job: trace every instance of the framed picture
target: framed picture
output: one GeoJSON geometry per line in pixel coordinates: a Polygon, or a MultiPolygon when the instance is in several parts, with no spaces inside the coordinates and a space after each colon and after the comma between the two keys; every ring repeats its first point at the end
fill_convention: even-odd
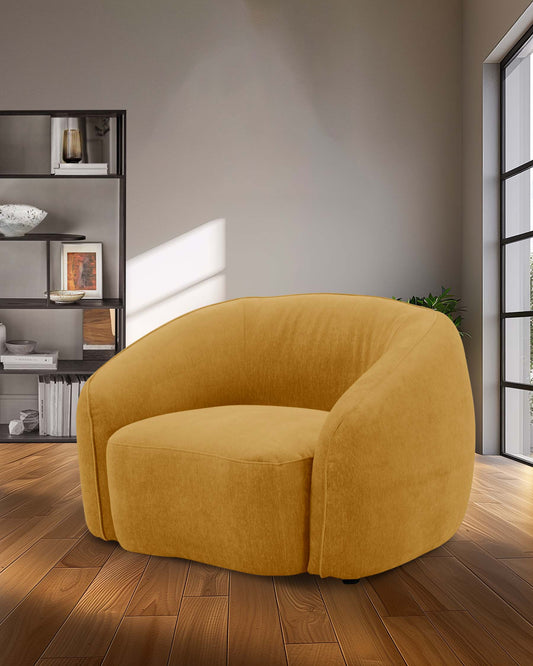
{"type": "Polygon", "coordinates": [[[86,292],[85,298],[101,299],[103,295],[102,276],[102,243],[63,243],[61,254],[61,288],[65,290],[82,290],[86,292]]]}

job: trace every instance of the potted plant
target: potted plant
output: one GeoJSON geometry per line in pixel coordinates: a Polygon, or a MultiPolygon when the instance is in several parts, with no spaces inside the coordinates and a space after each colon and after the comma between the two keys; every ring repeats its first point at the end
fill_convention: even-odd
{"type": "MultiPolygon", "coordinates": [[[[461,313],[465,311],[465,307],[459,306],[461,299],[450,293],[450,288],[441,287],[441,294],[435,296],[430,293],[426,296],[421,297],[413,296],[407,300],[408,303],[432,309],[441,312],[450,318],[455,325],[461,337],[469,337],[469,334],[462,329],[462,315],[461,313]]],[[[396,300],[402,300],[401,298],[393,297],[396,300]]]]}

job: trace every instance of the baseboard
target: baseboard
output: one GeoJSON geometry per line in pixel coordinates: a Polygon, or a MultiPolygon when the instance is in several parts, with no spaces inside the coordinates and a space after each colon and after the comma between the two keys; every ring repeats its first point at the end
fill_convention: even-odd
{"type": "Polygon", "coordinates": [[[0,423],[7,423],[13,419],[19,418],[19,414],[21,410],[30,409],[38,409],[38,399],[37,395],[17,394],[4,394],[0,396],[0,423]]]}

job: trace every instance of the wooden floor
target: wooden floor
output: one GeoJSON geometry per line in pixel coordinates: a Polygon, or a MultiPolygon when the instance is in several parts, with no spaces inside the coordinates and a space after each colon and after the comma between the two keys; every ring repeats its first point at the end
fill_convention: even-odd
{"type": "Polygon", "coordinates": [[[177,559],[157,558],[126,552],[116,545],[93,538],[86,532],[81,503],[75,444],[1,444],[0,453],[0,666],[88,666],[217,665],[244,666],[340,666],[344,664],[479,665],[533,664],[533,468],[499,457],[479,457],[468,514],[459,531],[446,545],[402,567],[349,586],[331,578],[322,580],[308,575],[275,579],[241,574],[177,559]]]}

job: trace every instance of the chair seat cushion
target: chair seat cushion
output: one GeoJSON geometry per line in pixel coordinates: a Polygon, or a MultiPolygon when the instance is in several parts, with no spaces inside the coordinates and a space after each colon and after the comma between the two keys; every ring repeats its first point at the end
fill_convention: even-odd
{"type": "Polygon", "coordinates": [[[171,413],[150,418],[127,425],[113,434],[108,443],[107,455],[111,510],[118,540],[125,549],[157,555],[182,557],[247,572],[268,575],[287,575],[307,571],[309,550],[309,502],[313,456],[320,432],[328,412],[301,408],[255,405],[229,405],[171,413]]]}

